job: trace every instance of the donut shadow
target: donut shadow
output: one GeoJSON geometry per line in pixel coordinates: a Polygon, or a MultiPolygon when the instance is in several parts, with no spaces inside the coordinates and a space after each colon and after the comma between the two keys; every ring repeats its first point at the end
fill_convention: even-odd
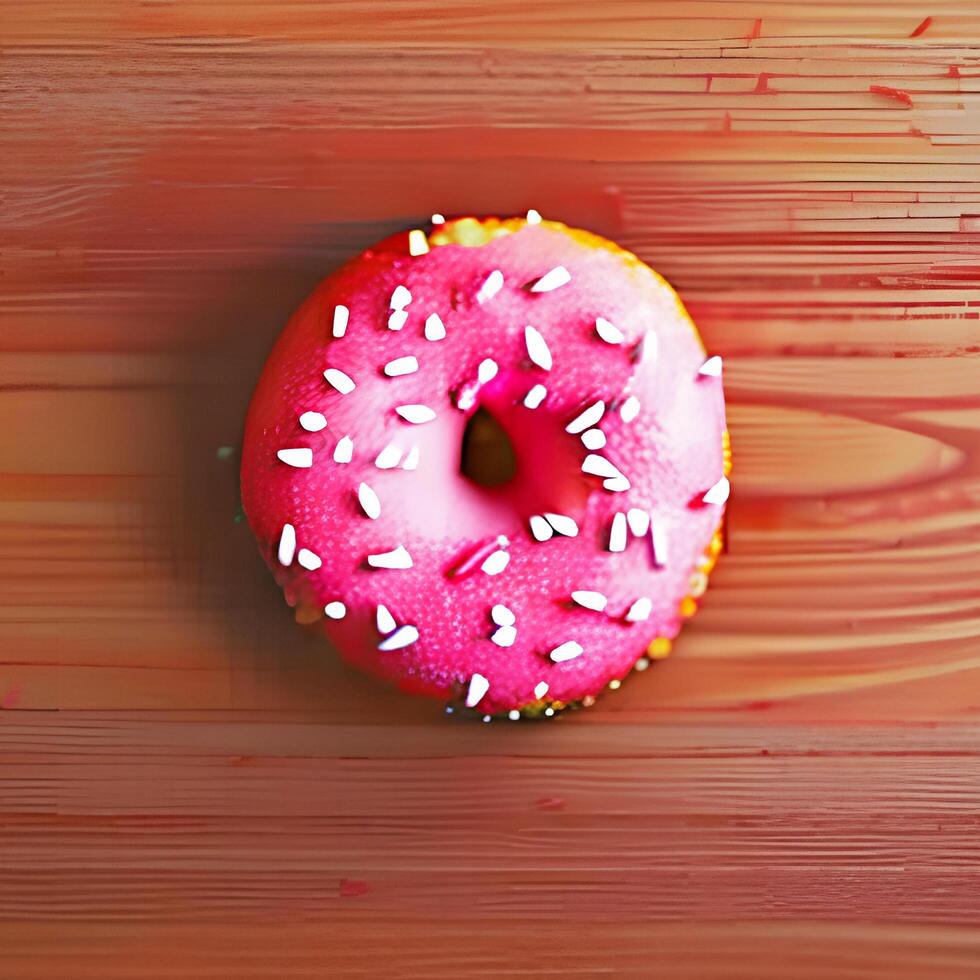
{"type": "Polygon", "coordinates": [[[321,279],[358,252],[406,223],[398,221],[314,230],[254,264],[206,273],[189,329],[204,339],[176,355],[179,388],[174,397],[177,456],[175,484],[168,494],[164,522],[173,542],[176,587],[183,607],[218,634],[220,650],[228,652],[232,708],[324,712],[352,719],[368,715],[389,720],[428,720],[442,712],[440,706],[405,697],[348,667],[315,627],[299,626],[259,553],[240,507],[239,479],[240,451],[245,413],[265,359],[288,318],[321,279]]]}

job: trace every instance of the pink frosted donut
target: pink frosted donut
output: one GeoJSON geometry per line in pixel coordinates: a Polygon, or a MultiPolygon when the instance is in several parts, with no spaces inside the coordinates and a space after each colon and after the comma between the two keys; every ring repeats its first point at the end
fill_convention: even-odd
{"type": "Polygon", "coordinates": [[[720,357],[708,357],[676,293],[636,257],[597,235],[533,220],[463,219],[387,238],[323,281],[291,319],[264,367],[247,419],[242,462],[243,507],[263,554],[302,622],[316,622],[348,661],[403,688],[466,706],[485,716],[546,713],[585,702],[648,659],[665,655],[684,618],[692,614],[719,550],[729,462],[720,357]],[[502,428],[513,449],[513,474],[498,486],[478,483],[460,469],[464,435],[477,410],[502,428]]]}

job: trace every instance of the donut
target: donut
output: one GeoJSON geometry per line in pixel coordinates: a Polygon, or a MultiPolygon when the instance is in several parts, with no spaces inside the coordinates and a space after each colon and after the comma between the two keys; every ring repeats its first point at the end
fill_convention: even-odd
{"type": "Polygon", "coordinates": [[[242,506],[260,550],[300,621],[320,629],[348,662],[401,688],[484,718],[546,715],[594,702],[597,694],[667,653],[683,622],[694,613],[720,550],[730,465],[720,356],[709,356],[675,291],[636,256],[602,237],[530,214],[525,218],[444,220],[384,239],[326,278],[290,319],[265,364],[246,418],[241,471],[242,506]]]}

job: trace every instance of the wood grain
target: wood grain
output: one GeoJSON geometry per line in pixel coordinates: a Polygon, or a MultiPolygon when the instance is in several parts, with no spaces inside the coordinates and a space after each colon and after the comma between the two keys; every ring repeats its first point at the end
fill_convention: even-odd
{"type": "Polygon", "coordinates": [[[15,977],[627,976],[764,978],[975,977],[980,969],[980,275],[980,19],[975,2],[797,3],[792,0],[495,4],[426,0],[52,3],[0,3],[0,860],[0,975],[15,977]],[[675,654],[585,711],[552,725],[462,725],[354,674],[291,621],[237,516],[237,462],[217,449],[237,446],[246,401],[272,339],[313,283],[353,252],[434,212],[519,213],[528,207],[616,238],[664,273],[681,292],[711,349],[725,355],[735,467],[727,553],[675,654]]]}

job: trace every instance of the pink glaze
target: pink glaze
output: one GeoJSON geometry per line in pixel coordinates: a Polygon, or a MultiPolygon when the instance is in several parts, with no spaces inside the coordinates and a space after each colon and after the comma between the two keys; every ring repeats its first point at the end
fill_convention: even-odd
{"type": "Polygon", "coordinates": [[[679,604],[689,590],[689,578],[723,516],[724,503],[701,503],[702,496],[722,478],[724,406],[720,377],[698,374],[706,354],[674,291],[646,267],[618,252],[576,240],[559,225],[543,222],[473,247],[443,245],[410,257],[407,233],[387,239],[322,282],[289,322],[265,366],[248,414],[242,462],[243,505],[264,556],[291,602],[319,608],[340,600],[347,610],[342,619],[321,619],[326,634],[349,662],[413,691],[453,701],[465,698],[474,673],[490,681],[476,711],[491,714],[529,705],[540,682],[548,684],[547,700],[570,702],[598,692],[611,680],[625,675],[655,637],[674,638],[680,627],[679,604]],[[518,470],[510,483],[492,488],[477,486],[460,473],[460,446],[468,417],[480,406],[490,412],[512,439],[518,470]],[[623,552],[607,551],[613,516],[632,507],[651,513],[658,534],[656,545],[631,535],[623,552]],[[599,398],[607,403],[599,426],[608,442],[592,451],[564,428],[599,398]],[[397,649],[381,651],[375,610],[382,603],[401,626],[416,626],[419,640],[397,649]],[[536,542],[529,530],[529,517],[547,512],[573,517],[580,533],[536,542]],[[612,492],[580,468],[591,451],[611,462],[632,484],[625,492],[612,492]],[[280,536],[286,522],[296,529],[296,553],[305,548],[323,561],[315,571],[276,559],[280,536]],[[378,469],[374,460],[388,444],[420,451],[417,469],[378,469]],[[493,605],[503,604],[515,615],[516,639],[508,648],[491,642],[493,605]],[[554,361],[550,371],[530,363],[523,330],[528,323],[541,332],[554,361]],[[403,329],[389,330],[389,300],[399,284],[412,292],[403,329]],[[407,569],[371,568],[367,557],[405,547],[414,563],[407,569]],[[569,270],[571,282],[537,294],[528,287],[557,265],[569,270]],[[609,601],[603,613],[575,605],[569,596],[577,589],[601,592],[609,601]],[[279,449],[303,447],[313,449],[312,467],[296,468],[277,459],[279,449]],[[435,410],[435,420],[411,425],[396,414],[396,406],[418,404],[435,410]],[[367,518],[356,497],[362,481],[375,490],[382,507],[378,519],[367,518]],[[499,575],[487,575],[479,566],[507,538],[508,565],[499,575]],[[505,286],[481,306],[474,297],[492,270],[501,270],[505,286]],[[409,354],[418,358],[418,372],[386,378],[383,365],[409,354]],[[610,321],[626,335],[621,345],[607,344],[595,334],[596,317],[610,321]],[[425,339],[422,326],[430,313],[439,313],[448,333],[439,342],[425,339]],[[340,369],[357,384],[344,395],[323,380],[326,368],[340,369]],[[624,616],[641,596],[653,603],[648,620],[628,623],[624,616]],[[572,640],[584,649],[576,658],[553,663],[548,653],[572,640]],[[328,425],[317,433],[301,429],[297,418],[310,411],[324,415],[328,425]],[[637,418],[626,424],[615,407],[632,394],[641,402],[637,418]],[[331,337],[335,305],[351,310],[344,337],[331,337]],[[344,435],[354,440],[351,463],[334,462],[334,449],[344,435]],[[535,410],[521,404],[527,392],[539,382],[549,391],[535,410]],[[495,378],[479,386],[478,365],[490,357],[500,366],[495,378]],[[644,357],[637,362],[635,346],[651,330],[644,357]]]}

